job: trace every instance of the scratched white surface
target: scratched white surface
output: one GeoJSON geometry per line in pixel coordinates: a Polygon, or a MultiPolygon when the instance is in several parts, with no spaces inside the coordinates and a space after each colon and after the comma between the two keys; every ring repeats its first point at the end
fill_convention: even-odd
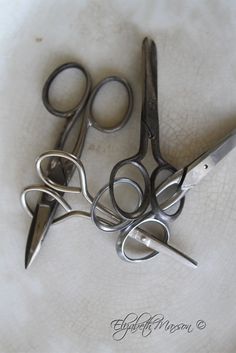
{"type": "Polygon", "coordinates": [[[0,18],[1,48],[0,64],[1,150],[0,291],[0,353],[60,353],[153,352],[233,353],[236,349],[235,329],[236,319],[236,286],[235,281],[236,259],[236,187],[236,151],[232,152],[221,165],[188,195],[184,212],[171,227],[172,234],[171,243],[199,261],[199,269],[192,270],[162,255],[147,263],[133,265],[122,262],[116,255],[114,247],[116,236],[102,233],[86,220],[75,219],[51,228],[39,255],[29,271],[24,270],[24,252],[30,220],[20,206],[19,195],[23,187],[38,181],[34,168],[34,161],[37,155],[53,146],[61,126],[59,121],[47,113],[41,101],[41,88],[47,76],[57,65],[69,60],[82,62],[91,73],[94,82],[111,73],[121,74],[131,82],[135,96],[134,112],[128,125],[119,133],[107,136],[90,129],[82,158],[88,175],[89,188],[93,194],[108,180],[110,171],[115,162],[136,152],[138,146],[141,90],[141,40],[148,34],[157,42],[159,59],[159,107],[162,151],[166,158],[177,167],[183,166],[215,143],[236,126],[236,5],[234,1],[136,1],[132,0],[100,1],[53,0],[49,1],[1,1],[0,18]],[[119,343],[112,338],[114,332],[110,326],[112,320],[125,317],[129,312],[162,314],[173,323],[192,323],[193,333],[177,332],[170,334],[162,329],[154,331],[146,338],[139,332],[127,335],[119,343]],[[195,325],[200,318],[208,324],[204,330],[197,329],[195,325]]]}

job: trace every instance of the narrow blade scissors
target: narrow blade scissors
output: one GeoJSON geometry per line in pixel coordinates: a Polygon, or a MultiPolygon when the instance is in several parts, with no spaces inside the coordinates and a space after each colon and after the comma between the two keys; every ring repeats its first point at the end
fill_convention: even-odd
{"type": "MultiPolygon", "coordinates": [[[[87,184],[86,175],[83,165],[80,159],[69,153],[64,151],[53,150],[44,153],[38,158],[36,166],[39,175],[43,181],[49,188],[47,192],[61,205],[65,212],[64,214],[53,220],[55,224],[71,217],[77,217],[90,219],[92,214],[81,210],[72,210],[70,206],[61,195],[55,192],[56,191],[62,193],[73,193],[78,194],[82,193],[83,197],[92,205],[91,213],[95,204],[94,199],[89,192],[87,184]],[[45,159],[51,157],[59,157],[73,163],[75,168],[78,172],[80,181],[80,186],[78,187],[61,185],[56,183],[46,176],[41,166],[41,162],[45,159]]],[[[146,222],[146,218],[141,222],[139,218],[139,223],[130,236],[140,243],[145,245],[149,248],[154,249],[173,257],[184,264],[189,266],[196,267],[196,262],[178,250],[172,247],[165,242],[160,241],[151,234],[140,228],[141,225],[146,222]]],[[[124,229],[124,226],[127,225],[125,232],[129,231],[129,226],[131,222],[120,218],[118,215],[111,210],[100,203],[96,204],[96,208],[107,218],[99,217],[99,222],[105,227],[112,227],[115,229],[124,229]]],[[[127,183],[135,189],[139,195],[139,199],[142,200],[142,192],[138,184],[131,179],[121,178],[115,179],[115,184],[127,183]]],[[[101,189],[103,193],[109,190],[109,185],[106,185],[101,189]]],[[[26,190],[24,196],[24,200],[26,207],[29,207],[25,197],[28,190],[26,190]]],[[[166,228],[166,233],[169,237],[169,229],[163,224],[166,228]]],[[[149,223],[151,218],[148,218],[149,223]]],[[[121,240],[121,235],[118,239],[121,240]]]]}
{"type": "MultiPolygon", "coordinates": [[[[145,38],[142,45],[143,57],[143,70],[144,74],[143,83],[143,97],[141,119],[141,131],[139,152],[134,156],[124,160],[115,165],[111,173],[110,180],[110,193],[113,206],[120,216],[131,220],[129,224],[121,229],[117,242],[117,254],[124,260],[131,262],[138,262],[149,259],[158,254],[158,252],[163,252],[190,266],[196,267],[197,263],[192,259],[186,255],[168,244],[170,236],[169,229],[166,223],[167,220],[174,219],[181,213],[184,203],[184,199],[182,197],[174,214],[165,213],[172,205],[167,204],[158,211],[158,218],[152,211],[145,213],[146,209],[150,206],[152,198],[156,198],[155,182],[158,174],[165,170],[172,173],[176,171],[174,167],[164,160],[160,152],[159,137],[159,127],[157,103],[157,59],[155,42],[150,39],[145,38]],[[114,190],[117,172],[124,166],[130,164],[139,170],[143,177],[145,185],[144,191],[141,199],[135,211],[131,212],[127,212],[119,207],[115,198],[114,190]],[[130,237],[154,250],[154,251],[146,256],[136,259],[130,258],[125,251],[125,247],[128,237],[130,237]],[[147,152],[148,142],[149,138],[151,141],[152,151],[154,158],[159,165],[154,169],[150,180],[148,172],[141,162],[147,152]],[[148,222],[153,222],[157,223],[161,226],[163,233],[160,240],[140,228],[143,224],[148,222]],[[155,181],[151,184],[151,180],[155,181]]],[[[118,230],[117,225],[110,225],[100,221],[96,213],[97,206],[101,197],[106,190],[104,186],[97,194],[92,203],[91,214],[92,219],[99,229],[109,232],[118,230]]]]}
{"type": "MultiPolygon", "coordinates": [[[[71,62],[63,64],[52,72],[45,83],[42,96],[44,104],[48,111],[58,117],[66,118],[67,121],[56,144],[55,149],[63,150],[65,143],[77,120],[81,119],[80,127],[78,133],[78,138],[72,150],[72,154],[81,157],[88,128],[91,126],[102,132],[108,133],[117,131],[125,125],[131,115],[133,104],[133,99],[132,90],[128,82],[124,79],[117,76],[110,76],[105,78],[97,84],[91,92],[92,82],[89,73],[81,64],[71,62]],[[94,118],[92,109],[95,98],[102,87],[109,82],[119,82],[125,89],[128,96],[128,104],[126,112],[120,122],[108,128],[102,125],[94,118]],[[49,93],[51,85],[55,78],[63,71],[68,69],[76,69],[80,71],[84,74],[86,85],[81,99],[75,107],[66,111],[61,111],[55,108],[51,103],[49,97],[49,93]]],[[[46,186],[33,186],[25,189],[21,196],[22,205],[33,219],[30,228],[26,246],[25,259],[25,267],[27,268],[33,261],[38,252],[50,226],[53,222],[57,208],[59,204],[59,199],[55,193],[46,186]],[[26,206],[25,195],[30,191],[41,191],[43,194],[34,211],[26,206]]],[[[74,164],[69,161],[64,161],[59,158],[52,158],[47,167],[47,178],[59,184],[67,186],[75,170],[74,164]]]]}
{"type": "Polygon", "coordinates": [[[118,255],[124,260],[130,262],[137,262],[152,258],[160,252],[168,255],[188,265],[195,267],[197,266],[197,262],[169,245],[168,242],[170,235],[169,229],[167,225],[160,216],[159,209],[168,209],[183,199],[188,191],[194,187],[216,167],[220,161],[224,159],[236,146],[236,129],[234,129],[213,148],[201,155],[188,165],[167,178],[163,183],[157,187],[155,192],[156,202],[156,210],[150,212],[136,220],[125,229],[121,231],[118,238],[116,247],[118,255]],[[149,248],[154,250],[150,254],[142,258],[131,258],[126,253],[126,241],[130,237],[145,245],[149,248]],[[163,227],[166,237],[166,241],[162,242],[155,237],[148,234],[143,234],[137,233],[137,228],[141,228],[142,224],[150,222],[156,222],[163,227]],[[178,188],[169,198],[160,205],[158,204],[157,197],[160,195],[174,185],[178,188]],[[155,215],[159,213],[159,218],[155,215]]]}
{"type": "MultiPolygon", "coordinates": [[[[160,150],[159,131],[159,125],[158,108],[157,104],[158,100],[157,93],[157,54],[155,42],[148,38],[144,38],[142,46],[143,76],[143,96],[141,118],[140,140],[140,144],[138,153],[131,157],[118,162],[114,167],[111,172],[109,186],[110,184],[110,194],[113,206],[120,216],[130,219],[135,219],[143,214],[150,205],[151,198],[155,197],[155,187],[152,187],[150,177],[145,167],[142,162],[148,151],[148,142],[150,139],[153,156],[158,165],[152,173],[152,178],[156,180],[157,176],[158,175],[165,170],[169,172],[173,173],[177,170],[163,158],[160,150]],[[129,212],[121,208],[116,201],[114,183],[118,172],[125,166],[131,166],[139,171],[143,178],[144,183],[143,198],[142,202],[137,207],[134,211],[129,212]]],[[[184,197],[180,202],[178,209],[174,214],[170,215],[166,214],[166,219],[174,219],[181,213],[184,202],[184,197]]]]}

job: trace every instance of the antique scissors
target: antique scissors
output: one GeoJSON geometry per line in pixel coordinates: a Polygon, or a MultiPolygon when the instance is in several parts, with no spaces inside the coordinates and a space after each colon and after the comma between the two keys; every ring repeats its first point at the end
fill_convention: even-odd
{"type": "MultiPolygon", "coordinates": [[[[42,191],[50,196],[57,201],[64,210],[66,212],[53,220],[53,224],[58,223],[72,217],[77,217],[91,219],[91,215],[94,207],[98,210],[102,212],[102,217],[96,217],[99,221],[100,224],[109,229],[124,229],[129,230],[130,220],[124,220],[112,210],[97,202],[95,198],[89,193],[85,170],[83,164],[80,159],[65,151],[54,150],[43,153],[37,160],[36,165],[37,172],[44,183],[48,187],[41,187],[40,191],[42,191]],[[65,160],[73,164],[78,173],[80,181],[80,186],[76,187],[75,186],[61,185],[50,179],[44,172],[42,165],[44,159],[57,157],[65,160]],[[65,200],[61,194],[66,193],[82,194],[83,196],[92,207],[90,212],[79,210],[73,210],[65,200]]],[[[151,234],[139,227],[145,222],[140,222],[133,230],[129,232],[129,237],[131,237],[141,244],[145,244],[148,248],[155,249],[158,251],[175,258],[178,261],[188,266],[196,267],[196,262],[180,251],[168,245],[166,238],[164,243],[151,234]]],[[[137,183],[131,179],[127,178],[117,178],[115,181],[115,185],[124,183],[128,184],[136,190],[139,196],[139,203],[142,199],[142,191],[137,183]]],[[[33,213],[26,199],[27,194],[33,187],[26,188],[22,194],[22,202],[24,207],[29,213],[33,213]]],[[[169,230],[167,226],[160,221],[164,228],[165,232],[165,237],[169,238],[169,230]]],[[[109,183],[101,189],[103,193],[109,190],[109,183]]],[[[160,222],[156,218],[155,222],[160,222]]],[[[118,253],[121,258],[122,256],[118,253]]],[[[144,259],[139,259],[140,261],[144,259]]]]}
{"type": "MultiPolygon", "coordinates": [[[[117,131],[125,125],[131,115],[133,104],[133,99],[132,90],[128,82],[124,79],[117,76],[109,76],[100,81],[91,92],[92,82],[89,73],[83,66],[77,63],[66,63],[60,66],[53,71],[48,78],[43,88],[42,96],[43,102],[49,112],[58,117],[65,118],[67,120],[56,144],[55,149],[63,150],[65,144],[76,121],[81,120],[77,140],[72,150],[72,154],[81,157],[88,128],[92,126],[99,131],[108,133],[117,131]],[[94,101],[98,93],[103,86],[110,82],[119,82],[125,89],[128,96],[128,105],[125,113],[120,122],[108,128],[100,124],[95,118],[92,110],[94,101]],[[49,94],[51,85],[55,78],[63,71],[68,69],[76,69],[80,71],[84,74],[86,85],[81,99],[76,106],[71,109],[64,111],[59,110],[54,107],[50,101],[49,94]]],[[[24,207],[33,218],[29,232],[26,246],[25,259],[25,265],[26,269],[31,264],[38,252],[50,226],[53,222],[60,198],[51,190],[45,186],[34,186],[26,188],[23,192],[21,199],[24,207]],[[36,206],[34,212],[25,206],[25,191],[40,191],[44,193],[36,206]]],[[[68,185],[75,168],[73,163],[54,157],[49,162],[47,169],[47,177],[57,183],[64,185],[68,185]]]]}
{"type": "Polygon", "coordinates": [[[170,235],[169,229],[167,224],[161,217],[159,211],[161,209],[167,209],[180,201],[185,196],[188,191],[194,187],[217,166],[219,162],[225,158],[236,146],[236,129],[235,129],[219,142],[215,147],[204,153],[185,167],[179,170],[170,176],[162,183],[157,187],[155,193],[156,197],[160,196],[161,194],[174,185],[176,186],[176,191],[165,201],[160,205],[158,205],[158,201],[156,201],[157,212],[158,216],[156,216],[155,210],[147,213],[137,219],[126,228],[121,231],[118,237],[116,247],[118,255],[124,260],[130,262],[139,262],[151,258],[161,252],[169,255],[180,261],[193,266],[197,266],[197,262],[187,257],[176,249],[170,246],[168,242],[170,235]],[[129,237],[131,237],[142,243],[153,251],[146,256],[141,258],[132,258],[126,254],[126,243],[129,237]],[[156,223],[162,227],[165,235],[165,241],[160,241],[155,237],[148,234],[143,234],[137,233],[136,229],[142,227],[142,225],[151,222],[156,223]]]}
{"type": "MultiPolygon", "coordinates": [[[[140,140],[140,144],[138,153],[131,157],[118,162],[114,167],[111,172],[109,186],[110,184],[110,194],[113,206],[120,216],[130,219],[135,219],[143,214],[150,204],[152,198],[155,198],[155,186],[152,188],[150,177],[142,161],[147,153],[148,149],[148,141],[151,140],[152,153],[154,158],[158,165],[153,172],[151,178],[154,179],[154,186],[157,176],[165,170],[173,173],[177,170],[163,158],[160,150],[159,133],[159,123],[157,103],[158,102],[157,93],[157,54],[155,42],[149,38],[145,38],[142,45],[143,69],[143,96],[141,118],[140,140]],[[141,202],[134,211],[127,211],[121,208],[116,200],[114,184],[117,173],[125,166],[131,166],[139,171],[143,178],[144,183],[143,198],[141,202]]],[[[177,210],[173,215],[166,214],[166,219],[174,219],[180,214],[184,203],[184,198],[182,198],[177,210]]]]}
{"type": "Polygon", "coordinates": [[[161,205],[158,215],[154,215],[152,211],[147,213],[144,212],[151,203],[151,199],[155,198],[156,203],[156,190],[155,181],[159,173],[166,171],[173,173],[177,170],[163,159],[160,151],[159,138],[159,127],[157,103],[157,59],[155,43],[151,39],[145,38],[143,42],[143,68],[144,74],[143,85],[143,98],[141,120],[141,132],[139,152],[134,156],[124,160],[115,165],[111,173],[109,186],[112,203],[119,216],[130,220],[129,225],[121,224],[106,224],[97,216],[96,211],[100,202],[100,198],[107,189],[107,185],[98,192],[93,201],[91,211],[91,218],[98,228],[108,232],[121,230],[117,243],[117,250],[118,254],[123,260],[136,262],[145,260],[151,258],[159,252],[163,252],[188,265],[196,267],[196,262],[186,255],[168,244],[170,236],[169,228],[166,224],[167,220],[174,219],[181,213],[184,203],[184,198],[181,198],[176,211],[172,214],[164,212],[176,203],[161,205]],[[124,166],[130,164],[137,168],[141,173],[143,177],[145,186],[142,198],[133,212],[127,212],[119,207],[115,198],[114,188],[116,181],[117,172],[124,166]],[[152,249],[156,250],[148,255],[138,259],[133,259],[128,257],[125,252],[125,246],[127,238],[130,237],[152,249]],[[147,152],[148,142],[149,138],[151,141],[153,155],[158,165],[153,172],[150,180],[150,178],[146,169],[141,162],[147,152]],[[161,226],[164,233],[160,236],[161,240],[140,228],[144,223],[153,221],[157,223],[161,226]],[[150,181],[153,180],[153,185],[150,181]]]}

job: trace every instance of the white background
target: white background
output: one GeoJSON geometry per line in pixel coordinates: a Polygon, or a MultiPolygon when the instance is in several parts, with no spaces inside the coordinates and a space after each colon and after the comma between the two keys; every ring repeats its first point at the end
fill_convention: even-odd
{"type": "MultiPolygon", "coordinates": [[[[30,220],[20,207],[19,196],[24,186],[38,182],[34,167],[34,161],[37,155],[53,147],[62,123],[46,111],[42,103],[41,94],[43,83],[52,69],[68,60],[79,61],[89,70],[95,83],[107,74],[121,74],[132,83],[135,98],[134,111],[128,125],[121,131],[113,135],[105,135],[93,129],[89,130],[82,159],[88,176],[89,189],[93,194],[108,181],[112,166],[118,161],[135,153],[138,147],[141,100],[141,44],[144,36],[150,35],[158,46],[159,100],[161,146],[166,158],[177,167],[182,167],[210,147],[236,126],[236,6],[234,1],[155,1],[151,0],[89,1],[64,0],[50,1],[1,1],[0,17],[1,54],[0,59],[1,158],[0,281],[0,353],[110,352],[227,353],[235,353],[236,289],[235,280],[236,258],[236,198],[235,179],[236,175],[235,150],[224,160],[221,165],[188,195],[184,212],[175,223],[171,224],[171,244],[198,260],[200,266],[195,270],[189,269],[169,258],[161,255],[149,262],[135,265],[122,262],[115,253],[115,235],[104,234],[86,220],[74,219],[51,228],[38,257],[28,271],[24,270],[24,253],[30,220]],[[191,323],[195,329],[192,333],[178,332],[171,335],[163,330],[157,330],[145,339],[140,332],[129,334],[119,343],[112,339],[111,320],[125,317],[129,312],[154,314],[161,313],[173,323],[191,323]],[[207,326],[202,332],[194,326],[198,319],[206,320],[207,326]]],[[[83,208],[85,203],[76,203],[76,207],[83,208]]],[[[114,101],[110,99],[111,108],[114,101]]]]}

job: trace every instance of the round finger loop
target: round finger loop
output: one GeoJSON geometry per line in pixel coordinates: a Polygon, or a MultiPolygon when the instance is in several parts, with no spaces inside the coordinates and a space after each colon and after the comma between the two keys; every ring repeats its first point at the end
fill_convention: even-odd
{"type": "Polygon", "coordinates": [[[90,96],[88,104],[89,112],[89,116],[90,124],[98,130],[102,132],[104,132],[108,133],[115,132],[123,128],[129,119],[133,108],[133,95],[131,87],[129,83],[124,79],[117,76],[108,76],[97,84],[97,85],[93,90],[90,96]],[[113,126],[111,127],[102,126],[100,123],[99,124],[93,114],[93,104],[96,97],[101,88],[109,82],[117,82],[124,86],[126,90],[128,97],[128,106],[124,115],[120,121],[113,126]]]}
{"type": "Polygon", "coordinates": [[[71,116],[76,112],[78,112],[83,109],[86,102],[88,98],[92,83],[91,80],[89,73],[87,72],[83,66],[77,63],[73,62],[71,62],[63,64],[55,69],[49,76],[44,85],[42,93],[42,97],[44,105],[49,112],[56,116],[64,118],[67,118],[71,116]],[[78,103],[77,105],[72,108],[64,111],[54,108],[51,103],[49,97],[49,93],[51,85],[54,80],[59,74],[68,69],[76,69],[82,72],[83,73],[85,77],[86,83],[85,89],[82,97],[78,103]]]}

